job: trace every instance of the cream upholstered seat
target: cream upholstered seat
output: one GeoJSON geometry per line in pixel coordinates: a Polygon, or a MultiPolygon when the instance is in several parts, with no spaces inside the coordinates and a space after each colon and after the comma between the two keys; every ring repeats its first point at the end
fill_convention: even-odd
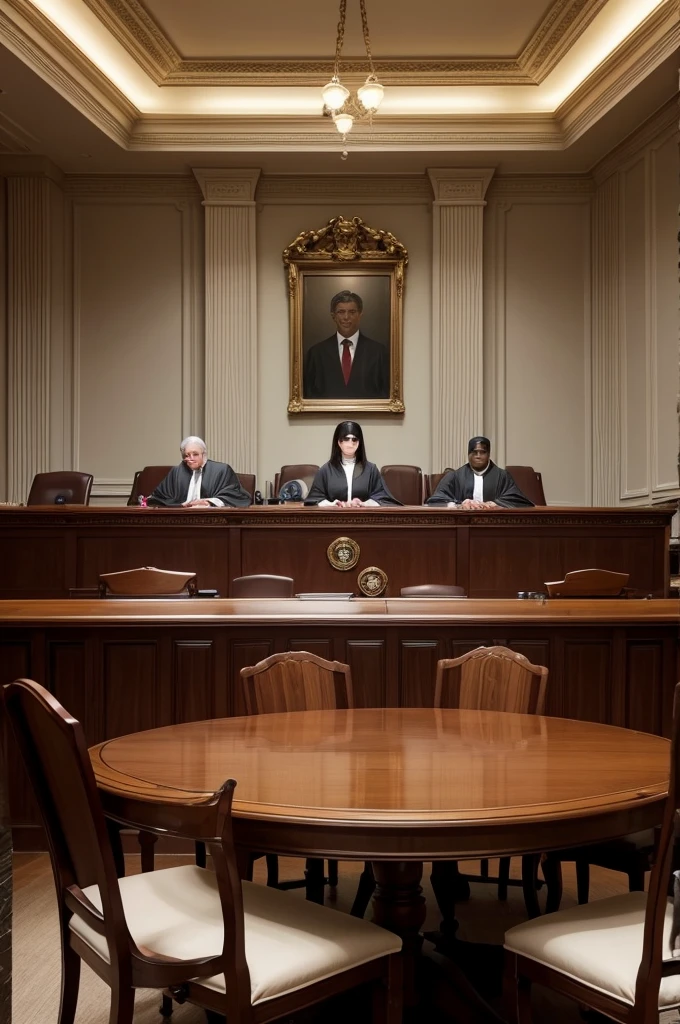
{"type": "Polygon", "coordinates": [[[111,988],[110,1024],[133,1024],[136,989],[164,989],[163,1015],[170,1016],[169,998],[192,1002],[228,1019],[231,1024],[266,1024],[353,988],[371,985],[374,1007],[383,1015],[383,1024],[401,1024],[401,940],[388,931],[321,906],[304,903],[291,895],[240,881],[232,833],[232,801],[236,782],[230,779],[199,805],[174,804],[173,816],[178,832],[204,841],[211,848],[212,872],[195,864],[120,879],[82,727],[44,687],[25,678],[6,685],[0,691],[2,706],[29,774],[47,835],[55,881],[61,940],[62,970],[60,1024],[72,1024],[77,1009],[81,959],[111,988]]]}
{"type": "MultiPolygon", "coordinates": [[[[644,923],[647,900],[647,893],[633,892],[562,910],[515,926],[505,934],[505,949],[528,958],[592,988],[596,991],[632,1005],[635,999],[636,978],[642,956],[644,923]]],[[[659,1011],[680,1006],[680,974],[661,979],[658,1003],[659,1011]]],[[[669,944],[672,922],[672,902],[668,899],[664,923],[663,960],[672,960],[669,944]]]]}
{"type": "Polygon", "coordinates": [[[680,958],[674,955],[680,933],[680,900],[675,907],[668,897],[673,858],[680,775],[680,683],[675,688],[668,792],[647,894],[636,891],[544,915],[511,928],[505,936],[505,972],[504,989],[508,1019],[519,1024],[531,1023],[530,989],[534,982],[551,988],[623,1024],[658,1024],[660,1010],[672,1009],[680,1005],[680,958]]]}
{"type": "MultiPolygon", "coordinates": [[[[377,958],[401,950],[401,940],[395,935],[375,925],[308,901],[299,900],[279,890],[245,881],[243,885],[246,959],[250,975],[252,1004],[285,995],[377,958]]],[[[135,943],[160,954],[184,960],[220,954],[223,941],[223,917],[216,876],[212,871],[192,864],[121,878],[119,883],[127,926],[135,943]]],[[[72,917],[70,928],[101,957],[110,963],[106,940],[81,918],[72,917]]],[[[221,974],[194,983],[221,993],[225,993],[225,976],[221,974]]],[[[84,895],[101,911],[101,900],[95,885],[84,889],[84,895]]]]}

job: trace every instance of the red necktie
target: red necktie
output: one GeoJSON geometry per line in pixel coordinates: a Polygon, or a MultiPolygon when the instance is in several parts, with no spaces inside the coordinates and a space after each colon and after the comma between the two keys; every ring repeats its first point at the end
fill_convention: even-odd
{"type": "Polygon", "coordinates": [[[351,341],[346,338],[342,340],[343,350],[341,364],[345,385],[348,385],[352,366],[352,360],[350,352],[351,341]]]}

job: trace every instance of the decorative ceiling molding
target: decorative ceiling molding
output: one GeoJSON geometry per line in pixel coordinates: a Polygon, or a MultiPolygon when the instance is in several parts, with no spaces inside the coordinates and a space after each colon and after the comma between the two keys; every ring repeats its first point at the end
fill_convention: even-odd
{"type": "Polygon", "coordinates": [[[628,92],[635,87],[666,58],[677,52],[680,47],[680,0],[659,7],[642,26],[635,32],[572,93],[556,112],[555,116],[563,132],[565,147],[570,145],[588,130],[628,92]]]}
{"type": "Polygon", "coordinates": [[[485,205],[485,198],[487,190],[494,174],[495,168],[428,168],[427,173],[431,183],[435,205],[458,206],[485,205]]]}
{"type": "MultiPolygon", "coordinates": [[[[248,151],[260,149],[270,151],[301,151],[308,150],[339,152],[337,132],[319,118],[234,118],[214,117],[194,118],[147,116],[138,120],[129,140],[128,150],[248,151]]],[[[353,133],[351,143],[346,147],[349,151],[436,148],[452,150],[519,148],[517,147],[563,149],[563,138],[552,115],[522,115],[508,118],[467,116],[440,118],[415,117],[392,119],[384,116],[370,128],[364,125],[353,133]]]]}
{"type": "MultiPolygon", "coordinates": [[[[224,60],[199,58],[183,59],[140,0],[83,0],[90,9],[158,86],[271,86],[288,87],[317,85],[327,80],[333,72],[333,60],[331,55],[326,59],[243,59],[224,60]]],[[[505,59],[374,58],[376,73],[386,85],[442,86],[447,85],[538,85],[558,63],[596,16],[607,0],[555,0],[518,57],[505,59]]],[[[366,73],[366,59],[349,57],[342,60],[343,79],[364,78],[366,73]]]]}
{"type": "Polygon", "coordinates": [[[432,190],[425,175],[361,175],[351,176],[344,175],[263,175],[259,181],[256,196],[258,204],[274,205],[278,204],[315,205],[331,204],[335,205],[369,202],[373,204],[428,205],[432,202],[432,190]]]}
{"type": "Polygon", "coordinates": [[[5,46],[108,136],[124,148],[134,121],[139,113],[132,103],[113,85],[107,77],[38,10],[26,0],[3,0],[0,10],[0,38],[5,46]]]}

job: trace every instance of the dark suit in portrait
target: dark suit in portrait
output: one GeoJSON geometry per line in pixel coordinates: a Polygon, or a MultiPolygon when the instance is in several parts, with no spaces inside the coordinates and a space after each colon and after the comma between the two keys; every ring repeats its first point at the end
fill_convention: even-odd
{"type": "Polygon", "coordinates": [[[390,398],[389,352],[385,346],[360,332],[348,382],[345,384],[340,358],[337,334],[311,346],[304,358],[303,393],[305,399],[359,399],[390,398]]]}

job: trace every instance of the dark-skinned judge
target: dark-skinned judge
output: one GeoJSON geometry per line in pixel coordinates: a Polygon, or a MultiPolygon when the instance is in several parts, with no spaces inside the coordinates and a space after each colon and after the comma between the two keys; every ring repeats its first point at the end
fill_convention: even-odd
{"type": "Polygon", "coordinates": [[[331,506],[344,508],[355,507],[366,507],[401,504],[389,492],[376,465],[367,461],[362,430],[359,424],[353,421],[343,421],[337,425],[333,437],[330,460],[318,470],[305,501],[305,505],[331,506]]]}
{"type": "Polygon", "coordinates": [[[510,473],[494,464],[490,457],[490,440],[480,435],[471,439],[468,444],[468,462],[460,468],[445,475],[426,504],[459,508],[465,510],[479,510],[498,507],[509,508],[533,506],[532,502],[519,489],[510,473]]]}
{"type": "Polygon", "coordinates": [[[154,506],[215,507],[244,507],[251,504],[250,496],[242,487],[235,472],[229,465],[207,459],[207,450],[204,440],[195,436],[189,436],[181,442],[182,462],[173,468],[147,499],[147,503],[154,506]]]}

